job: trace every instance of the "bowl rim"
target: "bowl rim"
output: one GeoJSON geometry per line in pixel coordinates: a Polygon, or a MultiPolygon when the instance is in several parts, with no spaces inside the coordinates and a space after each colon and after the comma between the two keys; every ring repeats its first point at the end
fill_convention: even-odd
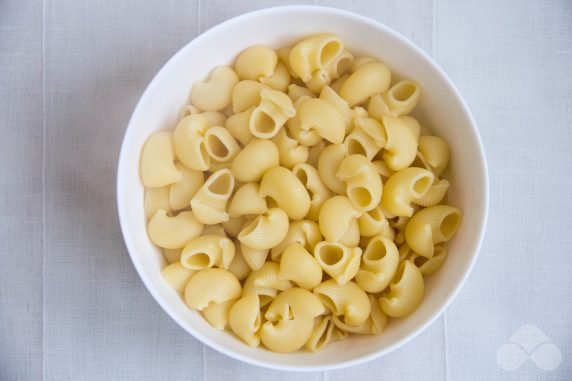
{"type": "Polygon", "coordinates": [[[117,196],[117,208],[123,239],[132,262],[139,276],[150,294],[166,313],[183,329],[204,344],[221,353],[234,359],[253,365],[270,369],[290,371],[323,371],[339,369],[364,363],[383,356],[404,345],[424,331],[442,315],[459,293],[470,274],[479,255],[486,229],[489,210],[489,178],[488,167],[483,143],[476,123],[466,102],[450,78],[431,56],[403,35],[382,23],[365,16],[349,11],[326,6],[308,5],[285,5],[265,8],[244,13],[226,20],[204,31],[183,46],[172,56],[168,60],[155,75],[137,102],[126,128],[120,150],[117,172],[116,192],[117,196]],[[143,100],[148,97],[152,88],[156,86],[159,79],[174,60],[197,41],[207,38],[215,32],[241,22],[250,18],[284,12],[307,11],[320,13],[327,16],[331,15],[352,18],[358,22],[368,24],[381,30],[396,39],[407,48],[411,49],[424,58],[427,62],[437,73],[458,99],[463,113],[469,122],[478,146],[478,152],[482,166],[484,198],[484,209],[482,213],[483,220],[478,231],[474,254],[463,276],[447,298],[437,310],[433,312],[425,322],[399,340],[388,346],[362,356],[326,365],[293,365],[272,363],[230,350],[206,337],[199,331],[185,323],[158,294],[151,285],[151,281],[143,270],[142,264],[137,257],[130,238],[126,236],[128,221],[126,213],[120,201],[121,191],[125,188],[122,171],[125,166],[127,151],[125,147],[135,129],[133,123],[134,115],[138,114],[143,100]]]}

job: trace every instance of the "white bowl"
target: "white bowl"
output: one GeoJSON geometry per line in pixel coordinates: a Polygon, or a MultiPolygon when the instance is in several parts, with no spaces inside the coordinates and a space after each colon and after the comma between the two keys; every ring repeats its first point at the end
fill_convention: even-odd
{"type": "Polygon", "coordinates": [[[404,344],[429,326],[445,309],[462,287],[476,259],[485,229],[488,206],[487,170],[483,148],[475,123],[465,103],[451,81],[433,60],[407,39],[382,24],[355,14],[330,8],[309,6],[287,6],[256,11],[229,20],[203,33],[184,47],[166,63],[148,86],[135,109],[125,135],[119,160],[117,184],[119,217],[125,242],[135,267],[148,290],[166,312],[185,330],[207,345],[227,355],[254,365],[283,370],[327,370],[358,364],[378,357],[404,344]],[[174,129],[181,106],[186,102],[193,82],[205,76],[217,65],[230,63],[239,52],[250,45],[261,44],[278,47],[290,44],[304,36],[320,32],[329,32],[339,35],[352,52],[374,56],[386,62],[396,75],[414,79],[422,85],[422,95],[417,112],[419,118],[450,143],[452,153],[449,174],[451,182],[450,203],[462,209],[464,218],[456,237],[448,244],[449,256],[442,270],[427,279],[425,297],[420,307],[409,317],[392,320],[381,336],[354,336],[347,340],[331,344],[319,353],[300,352],[291,354],[277,354],[261,348],[251,348],[227,332],[216,331],[197,313],[189,309],[178,294],[161,279],[160,270],[165,264],[161,252],[148,240],[143,207],[144,189],[139,177],[139,158],[142,147],[148,136],[157,131],[174,129]]]}

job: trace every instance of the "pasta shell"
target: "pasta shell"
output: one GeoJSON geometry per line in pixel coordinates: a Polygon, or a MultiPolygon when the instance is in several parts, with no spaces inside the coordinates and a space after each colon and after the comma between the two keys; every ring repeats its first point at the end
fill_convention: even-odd
{"type": "Polygon", "coordinates": [[[194,238],[200,235],[203,229],[203,224],[198,221],[192,212],[180,212],[177,216],[169,217],[164,210],[158,210],[149,222],[147,229],[149,237],[153,243],[163,248],[172,249],[178,249],[183,247],[194,238]]]}
{"type": "Polygon", "coordinates": [[[176,169],[174,162],[175,157],[172,140],[173,133],[169,132],[158,132],[149,137],[145,143],[141,155],[140,169],[141,173],[141,178],[144,186],[152,188],[162,187],[180,181],[183,175],[176,169]]]}
{"type": "Polygon", "coordinates": [[[207,268],[199,271],[190,279],[185,289],[185,302],[191,308],[201,311],[212,303],[219,304],[240,297],[241,291],[241,286],[237,278],[227,270],[216,268],[207,268]]]}

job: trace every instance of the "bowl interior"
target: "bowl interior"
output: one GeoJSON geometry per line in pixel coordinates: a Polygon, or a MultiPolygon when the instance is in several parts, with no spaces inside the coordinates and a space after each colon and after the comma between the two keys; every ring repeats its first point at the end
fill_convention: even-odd
{"type": "Polygon", "coordinates": [[[382,354],[400,345],[420,332],[438,316],[460,288],[477,255],[484,228],[487,208],[487,183],[485,162],[479,136],[465,104],[443,72],[418,48],[393,31],[366,18],[347,12],[321,7],[294,6],[273,8],[244,15],[226,22],[206,32],[181,49],[159,72],[147,89],[135,109],[123,142],[118,172],[118,206],[124,238],[134,264],[146,286],[165,311],[186,330],[210,346],[230,356],[258,365],[282,369],[305,370],[331,369],[358,363],[382,354]],[[291,44],[305,35],[327,32],[338,34],[353,53],[366,54],[380,59],[388,64],[396,76],[411,78],[421,83],[422,96],[416,112],[422,123],[447,140],[450,145],[452,153],[448,177],[451,181],[450,203],[462,209],[464,214],[463,222],[457,236],[448,244],[449,256],[444,267],[436,274],[426,279],[426,294],[423,302],[417,311],[407,318],[392,320],[381,336],[354,336],[348,340],[329,345],[320,353],[303,352],[285,355],[248,347],[229,333],[216,331],[197,313],[188,309],[182,300],[161,278],[160,269],[165,265],[161,253],[148,239],[143,208],[144,190],[139,178],[139,156],[143,145],[148,136],[157,131],[174,129],[180,108],[187,101],[193,81],[205,77],[216,65],[229,64],[239,52],[250,45],[259,44],[280,47],[291,44]]]}

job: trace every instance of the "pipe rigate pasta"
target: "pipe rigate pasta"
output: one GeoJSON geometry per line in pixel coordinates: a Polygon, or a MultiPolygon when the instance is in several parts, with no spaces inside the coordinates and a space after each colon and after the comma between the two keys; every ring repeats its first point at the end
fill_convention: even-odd
{"type": "Polygon", "coordinates": [[[192,239],[200,235],[203,229],[203,224],[197,220],[192,212],[182,212],[175,216],[168,216],[166,211],[159,209],[148,223],[147,230],[149,237],[153,243],[160,247],[170,249],[178,249],[183,247],[192,239]]]}
{"type": "Polygon", "coordinates": [[[161,270],[161,274],[163,278],[173,289],[182,294],[183,293],[188,282],[191,278],[197,271],[190,270],[185,267],[179,262],[175,262],[167,266],[161,270]]]}
{"type": "Polygon", "coordinates": [[[383,208],[393,215],[409,217],[413,214],[413,208],[411,204],[414,200],[422,198],[430,188],[433,182],[434,178],[433,174],[425,169],[413,167],[410,167],[394,173],[386,182],[384,186],[384,192],[382,196],[382,204],[383,208]]]}
{"type": "Polygon", "coordinates": [[[391,87],[384,96],[385,101],[391,111],[397,116],[409,114],[414,109],[418,102],[420,97],[420,87],[415,81],[409,80],[402,80],[391,87]]]}
{"type": "Polygon", "coordinates": [[[379,300],[383,312],[389,316],[394,317],[403,317],[408,315],[415,311],[421,302],[424,294],[424,283],[422,275],[418,268],[410,260],[405,260],[399,266],[389,286],[389,291],[382,295],[379,300]]]}
{"type": "Polygon", "coordinates": [[[260,45],[256,45],[248,48],[239,54],[234,65],[236,72],[241,80],[242,79],[257,80],[262,77],[267,77],[272,75],[276,67],[278,60],[276,52],[272,49],[268,47],[260,45]]]}
{"type": "Polygon", "coordinates": [[[371,306],[367,294],[352,281],[339,285],[335,280],[331,279],[324,282],[314,289],[314,292],[331,312],[335,316],[341,316],[344,322],[351,326],[358,326],[367,320],[371,311],[371,306]]]}
{"type": "Polygon", "coordinates": [[[293,47],[289,54],[289,62],[290,66],[297,76],[305,82],[310,80],[314,71],[327,67],[343,52],[344,48],[343,42],[336,36],[329,34],[320,34],[304,39],[293,47]]]}
{"type": "Polygon", "coordinates": [[[350,155],[342,161],[336,173],[337,178],[346,183],[346,190],[347,196],[354,207],[361,212],[366,212],[378,206],[381,200],[382,192],[382,182],[380,176],[371,162],[365,156],[359,155],[350,155]]]}
{"type": "Polygon", "coordinates": [[[173,136],[173,141],[174,151],[178,159],[187,167],[194,170],[204,171],[209,169],[210,165],[210,157],[206,149],[204,139],[204,135],[209,127],[206,119],[199,114],[193,114],[180,121],[175,129],[173,136]]]}
{"type": "Polygon", "coordinates": [[[223,109],[231,103],[232,99],[232,90],[239,80],[237,75],[229,66],[219,66],[214,70],[206,80],[195,82],[191,92],[191,103],[204,111],[218,111],[223,109]]]}
{"type": "Polygon", "coordinates": [[[296,243],[302,244],[307,251],[313,252],[315,245],[323,239],[318,225],[315,221],[309,220],[301,220],[299,221],[294,221],[290,223],[287,234],[282,241],[271,249],[271,257],[273,261],[279,261],[282,254],[291,244],[296,243]]]}
{"type": "Polygon", "coordinates": [[[235,255],[235,247],[233,242],[225,236],[212,235],[204,235],[195,238],[185,245],[182,252],[180,261],[183,266],[191,270],[200,270],[212,267],[216,267],[228,269],[235,255]]]}
{"type": "Polygon", "coordinates": [[[232,217],[237,217],[245,215],[260,215],[268,210],[267,204],[265,199],[259,195],[259,184],[254,182],[250,183],[247,183],[238,188],[231,200],[228,210],[229,215],[232,217]]]}
{"type": "Polygon", "coordinates": [[[341,97],[347,101],[350,107],[363,103],[372,95],[378,93],[385,93],[389,87],[391,77],[391,73],[388,67],[384,64],[380,62],[372,62],[361,66],[349,76],[340,89],[339,93],[341,97]]]}
{"type": "Polygon", "coordinates": [[[399,262],[399,254],[396,246],[393,241],[381,236],[376,236],[372,238],[364,251],[362,258],[362,264],[360,269],[357,273],[355,280],[358,285],[364,290],[371,293],[375,293],[383,291],[389,284],[398,268],[399,262]]]}
{"type": "Polygon", "coordinates": [[[292,243],[284,251],[280,258],[279,278],[282,279],[291,281],[300,287],[311,290],[319,285],[322,279],[322,269],[312,254],[302,245],[298,243],[292,243]]]}
{"type": "Polygon", "coordinates": [[[289,224],[288,215],[282,209],[276,208],[270,208],[267,212],[258,216],[251,222],[244,226],[237,238],[244,244],[249,247],[262,250],[271,248],[275,246],[283,240],[287,233],[289,224]]]}
{"type": "Polygon", "coordinates": [[[144,186],[152,188],[161,187],[175,183],[181,180],[182,174],[176,169],[174,161],[175,155],[173,145],[173,133],[169,132],[158,132],[149,137],[145,143],[141,154],[140,171],[142,181],[144,186]]]}
{"type": "Polygon", "coordinates": [[[154,188],[145,188],[144,205],[144,210],[146,219],[148,220],[160,209],[164,210],[167,212],[171,212],[171,205],[169,197],[169,193],[170,187],[165,185],[164,187],[154,188]]]}
{"type": "Polygon", "coordinates": [[[334,242],[338,242],[346,246],[353,247],[357,246],[360,237],[359,232],[359,228],[357,220],[361,214],[345,196],[334,196],[325,202],[322,207],[319,214],[319,224],[320,230],[327,241],[334,242]]]}
{"type": "MultiPolygon", "coordinates": [[[[455,236],[462,218],[460,209],[446,205],[449,189],[455,186],[444,176],[451,156],[447,142],[410,114],[422,98],[420,86],[414,79],[400,78],[391,85],[391,71],[378,57],[354,56],[335,35],[325,33],[306,37],[292,46],[277,48],[258,45],[245,49],[236,58],[233,67],[218,66],[203,80],[194,82],[188,103],[180,110],[175,130],[151,135],[140,152],[140,177],[145,188],[144,211],[149,239],[160,249],[167,263],[161,272],[166,283],[181,295],[189,308],[199,310],[204,319],[217,330],[231,330],[245,344],[287,354],[305,346],[310,352],[322,349],[327,343],[358,334],[381,335],[390,318],[407,316],[417,309],[424,295],[424,277],[438,271],[446,260],[447,250],[442,244],[455,236]]],[[[417,115],[424,115],[430,105],[425,103],[417,115]]]]}
{"type": "Polygon", "coordinates": [[[270,141],[261,139],[253,139],[235,158],[232,163],[231,168],[233,174],[238,181],[246,182],[259,181],[267,170],[271,168],[279,165],[279,153],[275,144],[270,141]]]}
{"type": "Polygon", "coordinates": [[[360,247],[347,247],[339,243],[333,242],[322,241],[315,246],[314,253],[315,258],[324,272],[331,276],[338,284],[345,284],[355,277],[359,270],[362,251],[360,247]]]}
{"type": "Polygon", "coordinates": [[[307,190],[302,183],[291,171],[286,168],[278,166],[270,169],[265,173],[260,183],[259,194],[262,197],[268,197],[275,201],[278,207],[282,209],[288,216],[291,220],[299,220],[305,217],[310,208],[310,197],[307,190]]]}
{"type": "Polygon", "coordinates": [[[213,303],[219,304],[230,300],[239,298],[241,294],[241,286],[238,280],[232,273],[227,270],[218,268],[208,268],[199,271],[191,277],[185,289],[185,301],[188,306],[194,309],[201,311],[213,303]]]}
{"type": "Polygon", "coordinates": [[[233,191],[235,181],[230,169],[221,169],[212,174],[194,196],[190,203],[191,207],[196,218],[201,222],[205,224],[217,224],[223,222],[228,221],[229,216],[226,210],[227,203],[233,191]]]}
{"type": "Polygon", "coordinates": [[[440,244],[449,240],[454,236],[458,229],[462,218],[461,211],[457,208],[446,205],[438,205],[423,209],[413,215],[407,224],[405,231],[405,238],[410,248],[417,254],[430,258],[434,255],[434,245],[440,244]]]}
{"type": "Polygon", "coordinates": [[[180,210],[190,206],[190,201],[204,183],[204,176],[203,172],[190,169],[185,167],[182,163],[178,162],[175,165],[182,175],[182,179],[178,182],[173,184],[168,188],[170,207],[174,210],[180,210]]]}

